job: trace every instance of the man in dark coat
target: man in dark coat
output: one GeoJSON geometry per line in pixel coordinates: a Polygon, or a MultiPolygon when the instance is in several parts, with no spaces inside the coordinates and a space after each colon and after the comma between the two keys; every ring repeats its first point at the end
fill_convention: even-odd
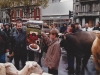
{"type": "Polygon", "coordinates": [[[100,26],[98,21],[93,29],[94,30],[99,30],[100,32],[100,26]]]}
{"type": "Polygon", "coordinates": [[[0,30],[0,63],[5,63],[5,53],[9,51],[9,40],[5,32],[0,30]]]}
{"type": "Polygon", "coordinates": [[[21,59],[22,67],[26,66],[25,65],[26,60],[27,62],[27,56],[26,43],[26,31],[23,31],[22,28],[22,19],[20,18],[18,18],[16,22],[17,25],[16,26],[17,30],[13,33],[12,38],[12,53],[14,53],[14,56],[15,66],[18,70],[19,68],[19,62],[21,59]]]}
{"type": "Polygon", "coordinates": [[[68,24],[64,23],[60,30],[60,33],[64,33],[67,29],[67,25],[68,24]]]}
{"type": "Polygon", "coordinates": [[[79,23],[76,23],[71,25],[72,29],[72,33],[83,31],[79,28],[79,23]]]}
{"type": "MultiPolygon", "coordinates": [[[[72,49],[68,49],[67,52],[68,62],[68,66],[67,70],[70,70],[67,72],[73,74],[74,72],[74,52],[73,54],[72,49]]],[[[71,24],[72,29],[72,33],[81,32],[82,31],[79,27],[79,23],[74,23],[76,24],[71,24]]],[[[80,65],[79,59],[81,59],[77,57],[76,59],[76,63],[77,61],[80,65]]],[[[78,64],[76,64],[76,68],[79,68],[78,64]]],[[[70,45],[69,43],[68,46],[70,45]]]]}

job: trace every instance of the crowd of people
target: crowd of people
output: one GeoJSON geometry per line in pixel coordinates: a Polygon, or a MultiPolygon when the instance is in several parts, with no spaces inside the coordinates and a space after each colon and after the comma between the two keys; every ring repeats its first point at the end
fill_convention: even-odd
{"type": "MultiPolygon", "coordinates": [[[[34,56],[32,52],[33,51],[28,51],[26,47],[27,47],[27,40],[26,33],[27,27],[25,26],[23,26],[23,22],[21,18],[18,18],[16,21],[16,26],[10,26],[9,24],[1,25],[0,34],[0,63],[6,63],[5,58],[5,53],[8,52],[9,52],[9,62],[12,62],[13,58],[14,58],[15,67],[18,69],[20,69],[19,67],[19,63],[21,60],[22,66],[23,67],[25,66],[25,62],[28,60],[29,61],[34,61],[34,56]],[[29,59],[27,59],[27,56],[29,56],[29,59]]],[[[44,42],[46,43],[47,47],[48,48],[45,47],[46,50],[47,48],[46,54],[46,56],[44,62],[45,64],[48,68],[48,72],[55,75],[58,75],[58,71],[59,63],[61,55],[61,50],[60,45],[58,39],[59,33],[65,33],[63,34],[67,33],[71,34],[76,32],[85,31],[99,30],[100,31],[99,23],[100,22],[96,23],[95,27],[91,28],[90,29],[88,23],[85,24],[85,28],[80,28],[82,27],[78,24],[80,23],[70,24],[69,25],[65,23],[61,26],[63,27],[58,28],[56,24],[51,24],[49,27],[46,22],[45,24],[44,22],[43,27],[43,28],[47,28],[50,29],[49,36],[49,38],[47,34],[46,36],[46,33],[42,31],[41,34],[43,41],[44,42]]],[[[67,69],[69,69],[69,67],[73,65],[73,64],[68,63],[68,67],[67,69]]],[[[40,58],[38,63],[41,65],[40,58]]],[[[66,56],[70,57],[70,52],[69,55],[66,56]]],[[[44,52],[42,50],[42,52],[40,54],[44,52]]],[[[67,60],[70,61],[70,59],[67,60]]]]}
{"type": "MultiPolygon", "coordinates": [[[[68,34],[72,34],[76,32],[81,32],[81,31],[93,31],[93,30],[97,30],[100,31],[100,23],[98,21],[94,27],[90,28],[88,23],[85,24],[85,27],[83,29],[79,23],[70,24],[68,25],[65,23],[62,25],[62,27],[60,28],[60,30],[56,26],[55,24],[53,25],[52,23],[50,27],[51,29],[55,29],[59,31],[59,33],[63,33],[64,34],[68,33],[68,34]]],[[[68,67],[66,68],[66,70],[69,70],[68,73],[70,73],[73,74],[74,73],[74,54],[71,51],[67,51],[67,60],[68,60],[68,67]]],[[[44,27],[46,26],[46,28],[49,28],[47,24],[44,27]]],[[[77,59],[76,61],[78,62],[79,60],[77,59]]],[[[56,49],[53,49],[56,50],[56,49]]],[[[57,58],[57,57],[54,57],[57,58]]],[[[52,63],[53,61],[51,62],[52,63]]],[[[58,47],[59,48],[59,47],[58,47]]],[[[59,49],[58,49],[59,50],[59,49]]],[[[59,53],[58,53],[59,54],[59,53]]],[[[56,72],[56,71],[55,71],[56,72]]],[[[53,73],[54,74],[54,73],[53,73]]],[[[56,73],[57,74],[57,73],[56,73]]]]}

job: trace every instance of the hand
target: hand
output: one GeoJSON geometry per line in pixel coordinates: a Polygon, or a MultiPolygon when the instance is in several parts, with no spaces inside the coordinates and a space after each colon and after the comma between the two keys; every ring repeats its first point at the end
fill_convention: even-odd
{"type": "Polygon", "coordinates": [[[6,52],[9,52],[9,49],[6,49],[6,52]]]}
{"type": "Polygon", "coordinates": [[[11,53],[10,55],[9,53],[8,57],[12,57],[11,53]]]}
{"type": "Polygon", "coordinates": [[[11,53],[13,54],[9,54],[9,58],[10,57],[14,56],[14,52],[11,53]]]}
{"type": "Polygon", "coordinates": [[[51,65],[49,68],[52,69],[51,65]]]}
{"type": "Polygon", "coordinates": [[[41,31],[41,35],[42,34],[45,32],[41,31]]]}

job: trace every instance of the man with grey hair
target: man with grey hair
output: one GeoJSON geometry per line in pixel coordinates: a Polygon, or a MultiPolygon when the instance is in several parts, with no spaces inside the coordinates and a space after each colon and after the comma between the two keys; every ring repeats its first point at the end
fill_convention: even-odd
{"type": "Polygon", "coordinates": [[[85,26],[86,27],[81,30],[85,31],[92,31],[92,28],[90,28],[88,23],[86,23],[85,26]]]}

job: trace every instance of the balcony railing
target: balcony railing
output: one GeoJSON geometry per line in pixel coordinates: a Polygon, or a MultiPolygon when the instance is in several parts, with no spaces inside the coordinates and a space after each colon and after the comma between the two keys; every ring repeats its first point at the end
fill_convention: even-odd
{"type": "Polygon", "coordinates": [[[94,12],[80,12],[76,15],[79,16],[100,16],[100,12],[96,11],[94,12]]]}
{"type": "Polygon", "coordinates": [[[100,1],[100,0],[80,0],[80,2],[85,2],[96,1],[100,1]]]}

